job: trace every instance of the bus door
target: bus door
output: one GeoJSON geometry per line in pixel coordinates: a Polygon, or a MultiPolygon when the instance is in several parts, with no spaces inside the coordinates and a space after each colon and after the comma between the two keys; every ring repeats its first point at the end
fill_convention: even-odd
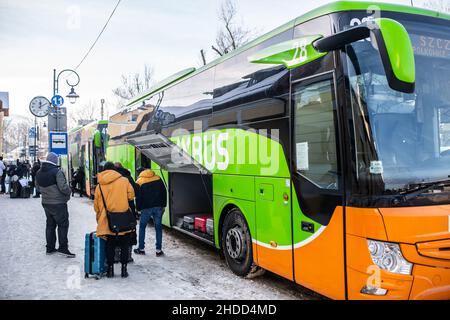
{"type": "Polygon", "coordinates": [[[296,282],[319,292],[325,293],[329,296],[339,299],[345,299],[344,256],[344,206],[340,154],[340,144],[334,73],[331,71],[320,75],[293,81],[291,89],[293,149],[292,196],[298,201],[293,201],[293,206],[294,272],[296,282]]]}

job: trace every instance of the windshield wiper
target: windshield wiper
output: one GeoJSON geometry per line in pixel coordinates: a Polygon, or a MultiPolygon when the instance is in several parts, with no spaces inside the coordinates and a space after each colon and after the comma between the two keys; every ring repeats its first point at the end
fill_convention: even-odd
{"type": "Polygon", "coordinates": [[[396,201],[400,200],[403,202],[413,199],[419,196],[424,193],[437,188],[450,186],[450,179],[446,179],[448,180],[442,180],[431,182],[422,183],[414,184],[409,184],[407,190],[403,192],[400,192],[401,196],[402,197],[396,198],[396,201]]]}

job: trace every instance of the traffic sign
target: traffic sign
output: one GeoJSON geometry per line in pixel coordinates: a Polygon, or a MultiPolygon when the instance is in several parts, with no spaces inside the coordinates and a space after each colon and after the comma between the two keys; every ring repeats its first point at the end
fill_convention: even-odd
{"type": "Polygon", "coordinates": [[[29,154],[32,158],[33,157],[37,154],[39,149],[38,146],[29,146],[29,154]]]}
{"type": "Polygon", "coordinates": [[[68,151],[68,145],[67,140],[68,142],[68,136],[67,132],[50,132],[49,134],[50,146],[49,150],[54,153],[60,155],[67,155],[68,151]]]}
{"type": "Polygon", "coordinates": [[[54,107],[59,107],[63,105],[64,103],[64,99],[63,97],[59,95],[56,95],[52,97],[51,102],[54,107]]]}
{"type": "Polygon", "coordinates": [[[30,139],[34,139],[36,136],[36,129],[35,127],[31,127],[29,130],[29,137],[30,139]]]}

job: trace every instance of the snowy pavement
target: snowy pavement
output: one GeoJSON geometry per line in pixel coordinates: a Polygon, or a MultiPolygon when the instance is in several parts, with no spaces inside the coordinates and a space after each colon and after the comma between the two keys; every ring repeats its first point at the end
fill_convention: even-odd
{"type": "MultiPolygon", "coordinates": [[[[40,203],[40,199],[11,199],[5,195],[0,195],[0,299],[134,299],[307,299],[316,299],[320,298],[312,292],[270,273],[251,280],[239,278],[233,274],[213,248],[172,230],[164,229],[163,248],[167,256],[158,259],[153,253],[154,230],[150,225],[147,229],[147,256],[133,256],[135,262],[129,265],[130,278],[125,279],[118,277],[111,279],[84,279],[84,238],[86,233],[95,230],[96,224],[92,202],[85,198],[73,197],[69,203],[70,224],[69,233],[69,249],[78,255],[75,259],[68,259],[57,255],[49,256],[45,255],[45,215],[40,203]]],[[[120,265],[116,265],[116,276],[120,271],[120,265]]]]}

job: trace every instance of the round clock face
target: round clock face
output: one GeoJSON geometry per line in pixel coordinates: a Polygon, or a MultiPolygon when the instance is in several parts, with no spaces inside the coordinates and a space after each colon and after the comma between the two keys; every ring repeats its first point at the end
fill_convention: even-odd
{"type": "Polygon", "coordinates": [[[48,115],[49,111],[50,103],[48,99],[44,97],[40,96],[39,96],[32,99],[29,107],[32,114],[37,117],[44,117],[48,115]]]}

